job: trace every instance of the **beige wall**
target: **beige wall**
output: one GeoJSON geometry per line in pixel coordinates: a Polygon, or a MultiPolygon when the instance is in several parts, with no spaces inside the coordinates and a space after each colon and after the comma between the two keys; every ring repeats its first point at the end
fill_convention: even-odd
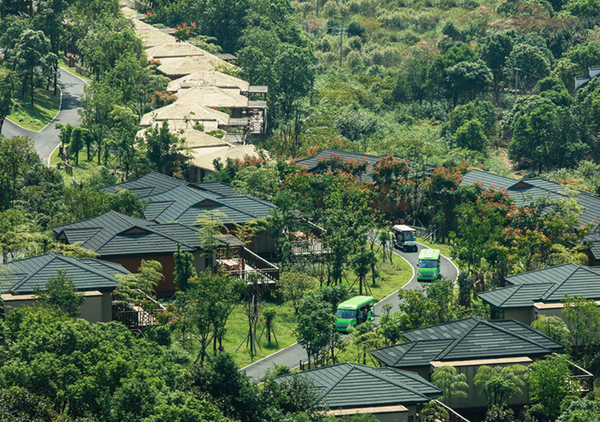
{"type": "MultiPolygon", "coordinates": [[[[87,320],[91,323],[102,322],[108,322],[112,321],[112,303],[111,292],[104,292],[94,291],[92,292],[85,292],[85,300],[80,308],[80,318],[87,320]]],[[[4,302],[4,311],[6,315],[12,310],[24,306],[33,306],[37,301],[33,295],[2,295],[4,302]]]]}
{"type": "Polygon", "coordinates": [[[524,323],[529,325],[536,319],[535,315],[533,306],[529,308],[504,309],[505,319],[513,319],[524,323]]]}

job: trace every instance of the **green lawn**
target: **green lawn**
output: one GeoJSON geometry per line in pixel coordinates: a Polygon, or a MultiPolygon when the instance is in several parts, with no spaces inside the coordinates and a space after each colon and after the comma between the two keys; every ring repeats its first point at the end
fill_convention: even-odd
{"type": "MultiPolygon", "coordinates": [[[[241,305],[236,308],[227,323],[227,332],[224,337],[223,344],[225,350],[233,355],[237,364],[241,368],[246,366],[296,342],[296,338],[293,332],[296,325],[296,317],[293,307],[290,302],[277,305],[276,303],[265,303],[265,307],[276,307],[278,314],[274,323],[275,334],[279,343],[277,344],[272,336],[270,344],[264,334],[261,340],[258,352],[253,358],[250,354],[250,350],[245,343],[241,346],[237,352],[235,351],[242,342],[246,336],[248,331],[248,320],[241,305]]],[[[196,347],[191,350],[192,362],[196,357],[199,349],[196,347]]],[[[260,324],[257,335],[259,336],[263,326],[260,324]]]]}
{"type": "Polygon", "coordinates": [[[16,96],[16,102],[12,112],[8,117],[9,120],[27,129],[39,131],[45,127],[58,114],[60,106],[60,88],[55,96],[53,89],[48,90],[42,89],[34,89],[34,105],[30,106],[30,92],[26,93],[25,97],[16,96]]]}
{"type": "Polygon", "coordinates": [[[434,243],[419,237],[417,239],[418,242],[427,246],[431,248],[438,249],[441,251],[442,255],[446,256],[447,257],[451,257],[451,245],[447,244],[434,243]]]}
{"type": "Polygon", "coordinates": [[[87,163],[87,154],[86,150],[79,151],[79,165],[75,165],[75,161],[74,156],[71,156],[69,161],[73,168],[73,172],[73,176],[68,174],[65,167],[62,163],[59,157],[59,149],[57,148],[50,157],[50,165],[59,167],[61,173],[66,184],[72,184],[72,179],[74,175],[76,182],[86,184],[90,178],[97,177],[99,173],[99,170],[104,166],[98,166],[96,160],[92,155],[92,161],[87,163]]]}
{"type": "MultiPolygon", "coordinates": [[[[400,289],[412,279],[412,267],[403,259],[394,253],[393,258],[393,266],[388,261],[384,263],[382,262],[378,263],[377,270],[380,276],[376,280],[376,284],[372,285],[372,280],[370,274],[367,278],[367,283],[370,290],[369,295],[375,297],[378,301],[383,299],[392,293],[400,289]]],[[[350,291],[350,296],[359,295],[358,281],[350,291]]],[[[348,280],[354,281],[355,277],[353,273],[348,273],[348,280]]]]}
{"type": "MultiPolygon", "coordinates": [[[[227,333],[224,338],[223,345],[226,351],[232,354],[240,368],[246,366],[296,342],[296,338],[293,332],[296,326],[296,316],[291,302],[279,303],[272,301],[265,302],[267,307],[276,307],[278,312],[275,322],[275,333],[280,344],[275,345],[274,338],[269,345],[264,335],[260,342],[261,348],[253,358],[246,344],[242,345],[236,353],[235,351],[248,333],[248,322],[242,306],[237,307],[227,323],[227,333]]],[[[383,299],[409,282],[412,276],[412,270],[409,264],[398,256],[393,255],[393,266],[388,263],[384,264],[378,264],[378,269],[380,276],[376,281],[376,285],[372,286],[369,278],[370,293],[378,300],[383,299]]],[[[358,294],[358,287],[356,284],[348,295],[353,296],[358,294]]],[[[195,348],[190,352],[194,359],[199,349],[195,348]]],[[[348,279],[353,280],[352,275],[348,274],[348,279]]],[[[263,329],[261,325],[258,334],[263,329]]]]}

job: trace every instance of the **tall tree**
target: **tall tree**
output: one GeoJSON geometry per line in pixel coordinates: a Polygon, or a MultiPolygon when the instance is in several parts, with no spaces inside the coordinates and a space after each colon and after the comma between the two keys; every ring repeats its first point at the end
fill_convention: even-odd
{"type": "Polygon", "coordinates": [[[243,281],[223,273],[212,273],[204,272],[188,281],[189,289],[185,291],[181,290],[176,293],[176,314],[180,317],[179,328],[185,344],[189,344],[190,337],[198,342],[199,350],[195,363],[202,366],[209,357],[207,350],[211,342],[219,339],[225,334],[225,325],[235,306],[240,301],[241,293],[245,286],[243,281]]]}
{"type": "Polygon", "coordinates": [[[482,364],[474,378],[474,383],[486,397],[488,403],[488,407],[495,405],[506,405],[511,397],[522,393],[528,377],[528,369],[521,365],[515,365],[504,367],[490,367],[482,364]]]}
{"type": "Polygon", "coordinates": [[[300,302],[296,328],[294,332],[300,345],[305,349],[308,359],[309,369],[311,360],[316,360],[322,355],[329,344],[335,322],[335,317],[333,313],[331,304],[326,302],[317,294],[307,294],[300,302]]]}
{"type": "Polygon", "coordinates": [[[176,134],[171,133],[167,122],[165,121],[160,127],[157,125],[147,129],[144,135],[145,152],[148,159],[154,166],[159,173],[170,175],[176,175],[182,178],[183,173],[190,158],[184,143],[176,134]]]}
{"type": "Polygon", "coordinates": [[[50,43],[42,31],[38,31],[27,29],[22,33],[19,41],[16,47],[17,53],[15,58],[18,68],[23,76],[23,95],[25,92],[27,84],[26,81],[29,80],[29,85],[31,89],[30,104],[34,106],[34,76],[38,67],[43,68],[49,66],[50,43]]]}
{"type": "MultiPolygon", "coordinates": [[[[95,82],[89,87],[84,88],[84,92],[82,100],[82,108],[77,112],[81,115],[82,126],[88,130],[92,141],[96,144],[97,162],[100,166],[103,148],[105,142],[114,123],[111,114],[114,108],[121,101],[121,94],[116,90],[107,84],[95,82]]],[[[89,147],[88,149],[88,161],[89,159],[89,147]]]]}
{"type": "Polygon", "coordinates": [[[2,128],[4,120],[7,116],[11,114],[13,108],[14,100],[14,93],[16,89],[17,81],[17,76],[15,72],[9,71],[7,74],[0,76],[0,133],[2,132],[2,128]]]}
{"type": "Polygon", "coordinates": [[[571,378],[571,372],[567,356],[563,355],[557,356],[550,356],[543,360],[535,362],[532,366],[532,371],[529,378],[530,391],[532,399],[535,403],[531,409],[534,413],[541,415],[543,420],[553,421],[561,414],[561,405],[567,396],[573,399],[579,397],[579,388],[578,381],[571,378]]]}

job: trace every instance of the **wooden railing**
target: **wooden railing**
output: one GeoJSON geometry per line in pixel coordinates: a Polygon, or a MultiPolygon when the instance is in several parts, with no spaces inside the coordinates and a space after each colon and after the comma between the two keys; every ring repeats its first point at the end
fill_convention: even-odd
{"type": "Polygon", "coordinates": [[[470,421],[458,413],[453,409],[442,402],[438,400],[434,400],[438,406],[442,407],[444,409],[448,412],[449,418],[448,422],[470,422],[470,421]]]}
{"type": "Polygon", "coordinates": [[[573,363],[570,363],[570,369],[572,374],[571,378],[578,381],[580,385],[580,391],[585,395],[593,390],[594,379],[594,375],[584,369],[573,363]]]}
{"type": "Polygon", "coordinates": [[[275,282],[279,282],[279,268],[263,258],[251,251],[244,247],[241,251],[241,258],[250,266],[262,275],[267,278],[275,282]]]}
{"type": "MultiPolygon", "coordinates": [[[[158,322],[152,313],[145,311],[139,306],[130,304],[118,303],[113,303],[112,308],[112,320],[121,322],[130,329],[137,329],[158,324],[158,322]]],[[[156,313],[165,310],[165,307],[153,298],[146,296],[147,299],[156,305],[156,313]]],[[[140,293],[142,292],[138,289],[137,289],[140,293]]]]}

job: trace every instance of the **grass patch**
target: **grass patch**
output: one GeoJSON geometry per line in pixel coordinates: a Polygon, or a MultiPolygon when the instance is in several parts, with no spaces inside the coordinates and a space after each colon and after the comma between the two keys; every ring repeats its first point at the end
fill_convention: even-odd
{"type": "MultiPolygon", "coordinates": [[[[226,351],[232,354],[237,364],[241,368],[246,366],[295,343],[296,339],[294,332],[297,318],[291,302],[280,303],[273,301],[264,301],[266,307],[276,307],[278,314],[274,324],[277,338],[279,345],[275,344],[274,338],[269,345],[264,334],[260,342],[261,348],[255,356],[251,356],[249,350],[244,343],[239,350],[235,351],[244,339],[248,331],[248,325],[247,318],[241,305],[236,308],[227,323],[227,333],[223,340],[223,345],[226,351]]],[[[393,266],[388,262],[378,264],[379,276],[374,287],[369,280],[370,294],[378,300],[383,299],[409,282],[412,277],[412,270],[409,264],[397,255],[393,255],[393,266]]],[[[356,284],[350,291],[349,296],[358,295],[358,287],[356,284]]],[[[194,360],[198,352],[198,347],[191,349],[191,355],[194,360]]],[[[341,352],[357,355],[350,348],[341,352]]],[[[263,329],[260,325],[257,335],[263,329]]],[[[350,340],[350,336],[345,336],[350,340]]]]}
{"type": "Polygon", "coordinates": [[[431,248],[438,249],[441,251],[442,255],[446,256],[447,257],[451,257],[451,246],[447,244],[445,244],[435,243],[418,237],[417,240],[418,242],[427,246],[431,248]]]}
{"type": "Polygon", "coordinates": [[[59,156],[59,147],[52,154],[50,158],[50,166],[57,166],[66,184],[72,184],[74,176],[78,183],[87,184],[91,178],[95,178],[99,177],[100,169],[104,168],[104,166],[99,166],[92,155],[92,162],[87,162],[87,153],[85,149],[79,152],[79,164],[75,166],[75,159],[74,155],[70,155],[69,162],[73,168],[73,176],[68,174],[59,156]]]}
{"type": "Polygon", "coordinates": [[[38,89],[34,89],[34,105],[30,106],[30,94],[26,93],[25,97],[16,96],[16,102],[12,112],[8,117],[8,119],[24,128],[35,131],[39,131],[52,121],[59,111],[60,105],[60,87],[55,96],[53,90],[38,89]]]}
{"type": "MultiPolygon", "coordinates": [[[[379,262],[376,269],[379,275],[375,282],[374,286],[370,274],[366,281],[370,290],[368,293],[379,301],[383,299],[392,293],[400,289],[410,281],[412,277],[412,267],[406,261],[396,254],[393,254],[393,264],[390,264],[389,259],[385,262],[379,262]]],[[[360,294],[359,293],[358,281],[349,292],[350,297],[360,294]]],[[[348,276],[349,280],[353,280],[355,277],[351,272],[348,276]]]]}
{"type": "MultiPolygon", "coordinates": [[[[293,332],[296,326],[296,316],[291,302],[286,302],[281,304],[269,302],[265,302],[265,307],[276,307],[277,311],[277,316],[274,322],[274,328],[278,343],[277,345],[272,336],[270,344],[266,338],[266,334],[263,334],[258,352],[255,356],[251,356],[246,344],[242,345],[236,353],[236,350],[246,336],[248,331],[248,321],[244,312],[244,308],[240,305],[234,310],[227,323],[227,332],[224,337],[223,342],[223,346],[227,352],[231,354],[240,368],[244,367],[263,358],[296,342],[296,338],[293,332]]],[[[200,347],[193,347],[190,353],[192,361],[196,359],[200,347]]],[[[257,334],[259,336],[263,326],[260,324],[257,334]]],[[[212,349],[208,351],[211,353],[212,349]]]]}

